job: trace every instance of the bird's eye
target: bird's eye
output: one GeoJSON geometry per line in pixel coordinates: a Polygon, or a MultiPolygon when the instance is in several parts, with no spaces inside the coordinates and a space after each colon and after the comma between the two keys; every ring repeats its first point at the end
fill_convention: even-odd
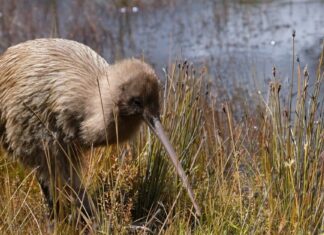
{"type": "Polygon", "coordinates": [[[131,100],[131,104],[135,106],[143,108],[141,107],[143,107],[142,100],[140,98],[136,97],[137,98],[132,98],[131,100]]]}

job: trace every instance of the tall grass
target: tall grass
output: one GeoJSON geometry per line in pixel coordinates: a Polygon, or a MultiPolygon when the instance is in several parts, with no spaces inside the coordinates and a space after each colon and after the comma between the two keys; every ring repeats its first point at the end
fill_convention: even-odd
{"type": "MultiPolygon", "coordinates": [[[[145,125],[135,139],[125,145],[96,150],[89,154],[89,168],[84,178],[92,193],[98,200],[101,222],[95,230],[97,234],[124,234],[132,232],[140,234],[265,234],[317,234],[324,231],[324,159],[323,96],[320,92],[324,77],[323,71],[324,61],[322,52],[314,85],[310,86],[309,73],[297,64],[297,78],[291,82],[297,89],[296,97],[290,97],[291,105],[283,103],[283,97],[287,98],[287,94],[282,94],[280,79],[274,71],[267,98],[261,96],[238,116],[233,108],[236,100],[220,103],[209,90],[208,73],[203,69],[197,70],[186,62],[171,66],[165,73],[166,79],[161,91],[161,116],[163,124],[179,156],[195,192],[198,203],[202,209],[202,218],[195,217],[194,209],[163,148],[145,125]]],[[[17,162],[0,154],[0,234],[46,234],[46,207],[32,170],[28,172],[17,162]]],[[[71,234],[75,229],[65,223],[54,229],[56,234],[71,234]]]]}

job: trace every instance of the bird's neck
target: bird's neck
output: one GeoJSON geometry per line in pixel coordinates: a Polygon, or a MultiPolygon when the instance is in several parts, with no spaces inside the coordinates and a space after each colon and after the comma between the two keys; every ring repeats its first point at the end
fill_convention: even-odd
{"type": "Polygon", "coordinates": [[[93,91],[91,91],[92,95],[87,102],[85,113],[86,115],[81,127],[81,131],[84,141],[89,144],[98,143],[104,142],[106,138],[106,132],[112,131],[109,130],[113,125],[114,119],[113,117],[117,115],[118,111],[118,98],[120,95],[119,87],[122,80],[119,76],[119,68],[110,65],[105,74],[99,75],[96,79],[96,85],[93,91]]]}

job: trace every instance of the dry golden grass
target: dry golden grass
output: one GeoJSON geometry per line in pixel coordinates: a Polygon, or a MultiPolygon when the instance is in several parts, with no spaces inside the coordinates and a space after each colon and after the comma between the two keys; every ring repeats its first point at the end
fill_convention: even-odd
{"type": "MultiPolygon", "coordinates": [[[[162,121],[180,158],[192,185],[203,214],[201,218],[195,218],[192,205],[161,145],[144,125],[137,137],[126,145],[97,150],[89,154],[89,167],[84,179],[94,197],[98,200],[101,222],[96,229],[96,234],[151,234],[289,234],[319,234],[324,231],[324,159],[323,96],[320,92],[320,87],[323,82],[323,54],[322,54],[315,84],[310,88],[307,70],[291,82],[298,88],[297,97],[290,110],[288,104],[283,104],[282,99],[280,79],[274,75],[269,91],[269,97],[259,96],[253,105],[243,110],[243,115],[237,117],[234,100],[220,104],[210,93],[205,71],[195,72],[193,67],[185,63],[171,66],[166,75],[165,87],[160,94],[163,98],[162,109],[162,121]]],[[[0,234],[47,234],[47,209],[32,170],[27,170],[14,160],[1,153],[0,158],[0,234]]],[[[58,224],[54,230],[56,234],[68,234],[75,233],[74,228],[66,224],[58,224]]]]}

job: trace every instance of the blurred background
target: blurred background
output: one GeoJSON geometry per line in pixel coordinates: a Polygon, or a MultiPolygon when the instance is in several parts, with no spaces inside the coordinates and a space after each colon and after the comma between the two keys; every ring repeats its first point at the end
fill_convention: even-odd
{"type": "MultiPolygon", "coordinates": [[[[198,202],[203,211],[203,217],[199,221],[194,220],[190,210],[191,204],[178,181],[156,138],[152,138],[146,127],[142,129],[136,139],[125,146],[108,148],[94,153],[96,157],[91,158],[88,174],[93,186],[91,193],[98,196],[103,221],[99,234],[128,234],[132,224],[143,233],[193,234],[324,234],[324,203],[323,190],[324,176],[323,111],[324,97],[323,74],[317,77],[317,86],[314,86],[317,72],[322,73],[324,68],[323,60],[321,72],[317,68],[324,38],[324,0],[0,0],[0,54],[10,46],[30,39],[46,37],[58,37],[76,40],[91,47],[111,63],[126,57],[141,58],[153,65],[162,80],[168,78],[164,91],[162,121],[188,175],[198,202]],[[290,97],[290,83],[299,88],[299,94],[290,97]],[[310,82],[302,71],[307,64],[310,82]],[[273,79],[273,66],[277,71],[273,79]]],[[[45,203],[33,173],[27,174],[24,168],[13,159],[0,152],[0,234],[46,234],[47,219],[45,203]]],[[[74,234],[62,223],[57,226],[57,234],[74,234]]]]}
{"type": "Polygon", "coordinates": [[[164,77],[164,71],[170,64],[185,60],[208,72],[215,96],[222,100],[244,93],[247,97],[252,96],[259,90],[265,94],[272,73],[272,67],[276,66],[277,74],[285,87],[289,87],[288,80],[291,75],[292,53],[292,31],[296,30],[295,47],[295,53],[303,68],[307,63],[312,80],[314,78],[324,36],[324,0],[296,0],[292,1],[282,0],[165,0],[158,1],[147,0],[0,0],[0,52],[4,51],[7,47],[29,39],[44,37],[60,37],[76,40],[90,46],[100,54],[110,63],[125,57],[133,57],[142,58],[154,66],[160,76],[164,77]]]}

